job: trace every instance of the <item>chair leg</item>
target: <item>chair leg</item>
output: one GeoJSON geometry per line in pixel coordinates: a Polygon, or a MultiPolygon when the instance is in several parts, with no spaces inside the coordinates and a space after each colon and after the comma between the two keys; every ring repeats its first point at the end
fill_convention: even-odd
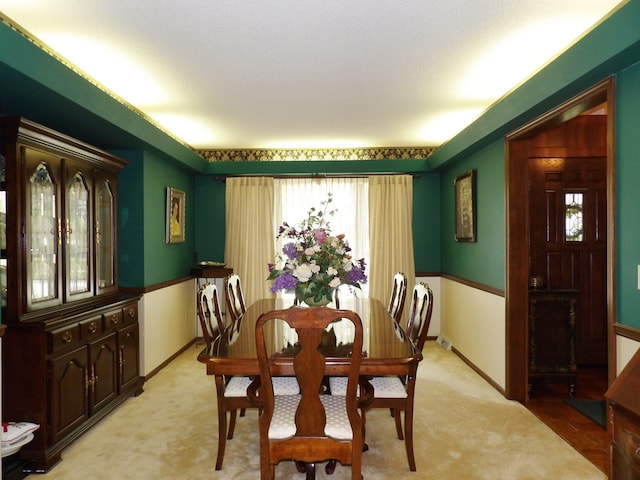
{"type": "Polygon", "coordinates": [[[237,412],[235,409],[230,411],[230,415],[229,426],[228,430],[227,439],[232,439],[234,434],[236,422],[237,412]]]}
{"type": "Polygon", "coordinates": [[[244,408],[242,408],[240,412],[240,417],[244,417],[246,412],[246,409],[244,408]]]}
{"type": "Polygon", "coordinates": [[[404,417],[405,417],[405,443],[407,455],[410,471],[416,471],[416,465],[414,453],[413,436],[413,405],[409,405],[411,406],[407,406],[404,417]]]}
{"type": "Polygon", "coordinates": [[[218,416],[219,429],[218,434],[218,449],[215,470],[221,470],[224,457],[227,436],[226,435],[227,425],[226,416],[226,412],[219,407],[218,416]]]}
{"type": "Polygon", "coordinates": [[[315,463],[307,463],[306,466],[306,480],[315,480],[315,463]]]}
{"type": "Polygon", "coordinates": [[[218,424],[218,449],[215,470],[221,470],[225,451],[227,435],[227,417],[223,402],[224,388],[224,379],[221,375],[216,375],[215,380],[217,396],[218,424]]]}
{"type": "Polygon", "coordinates": [[[399,410],[395,409],[393,411],[393,415],[395,422],[397,434],[398,440],[402,440],[406,437],[403,436],[403,431],[401,421],[401,413],[399,410]]]}
{"type": "Polygon", "coordinates": [[[331,475],[334,473],[337,463],[337,461],[333,459],[330,459],[325,467],[325,471],[327,475],[331,475]]]}

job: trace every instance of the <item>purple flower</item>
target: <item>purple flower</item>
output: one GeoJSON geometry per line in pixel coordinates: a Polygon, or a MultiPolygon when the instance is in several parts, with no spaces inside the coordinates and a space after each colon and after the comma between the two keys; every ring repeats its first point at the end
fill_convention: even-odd
{"type": "Polygon", "coordinates": [[[364,262],[359,260],[360,265],[356,266],[347,272],[346,276],[346,280],[350,282],[357,283],[366,283],[367,277],[364,272],[364,262]]]}
{"type": "Polygon", "coordinates": [[[293,243],[289,243],[285,245],[284,246],[282,250],[285,255],[290,259],[294,259],[298,257],[299,256],[296,245],[293,243]]]}
{"type": "Polygon", "coordinates": [[[293,273],[287,273],[275,278],[270,288],[271,293],[275,293],[281,290],[294,290],[298,282],[298,281],[293,275],[293,273]]]}
{"type": "Polygon", "coordinates": [[[328,236],[326,231],[325,230],[320,228],[315,228],[317,229],[313,229],[313,234],[315,239],[318,243],[319,244],[326,242],[328,236]]]}

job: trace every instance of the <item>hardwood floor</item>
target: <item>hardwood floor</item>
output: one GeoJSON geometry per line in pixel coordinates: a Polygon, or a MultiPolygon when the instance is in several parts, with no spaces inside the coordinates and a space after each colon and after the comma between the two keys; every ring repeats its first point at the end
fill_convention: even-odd
{"type": "MultiPolygon", "coordinates": [[[[608,470],[609,452],[607,436],[607,431],[600,426],[583,415],[562,401],[569,398],[567,383],[537,384],[532,390],[526,407],[552,429],[601,470],[606,474],[608,470]]],[[[607,386],[606,368],[594,367],[581,367],[578,371],[578,378],[575,399],[603,399],[607,386]]]]}

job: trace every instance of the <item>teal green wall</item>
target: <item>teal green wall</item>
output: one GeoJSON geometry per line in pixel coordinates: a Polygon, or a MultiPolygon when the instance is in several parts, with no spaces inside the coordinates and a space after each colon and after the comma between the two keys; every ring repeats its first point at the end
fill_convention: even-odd
{"type": "Polygon", "coordinates": [[[197,261],[203,261],[207,260],[221,262],[225,261],[224,253],[225,243],[225,196],[226,192],[224,179],[213,175],[200,175],[195,177],[195,202],[197,206],[195,210],[195,222],[196,226],[195,239],[195,253],[197,261]]]}
{"type": "Polygon", "coordinates": [[[640,64],[636,64],[618,75],[616,86],[616,253],[617,322],[640,328],[640,290],[638,290],[638,265],[640,265],[640,64]]]}
{"type": "Polygon", "coordinates": [[[178,164],[167,162],[150,152],[118,152],[131,162],[119,176],[119,267],[120,285],[125,286],[146,286],[164,282],[187,275],[194,264],[195,227],[194,216],[196,200],[193,175],[178,164]],[[185,242],[166,244],[166,187],[172,187],[185,192],[185,242]]]}
{"type": "Polygon", "coordinates": [[[505,199],[504,140],[499,140],[476,152],[442,172],[440,180],[441,194],[441,225],[442,269],[445,273],[466,279],[501,290],[505,287],[505,199]],[[454,180],[457,176],[474,169],[476,177],[476,242],[455,242],[455,213],[454,180]]]}
{"type": "Polygon", "coordinates": [[[420,273],[439,273],[441,269],[441,250],[440,245],[441,219],[440,174],[420,174],[413,180],[413,225],[415,272],[420,273]]]}

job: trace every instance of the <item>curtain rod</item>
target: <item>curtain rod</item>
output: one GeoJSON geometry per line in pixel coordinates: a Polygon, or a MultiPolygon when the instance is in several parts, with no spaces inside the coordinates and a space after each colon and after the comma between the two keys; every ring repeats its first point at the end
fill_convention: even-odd
{"type": "Polygon", "coordinates": [[[338,173],[334,174],[330,173],[290,174],[269,175],[249,174],[241,174],[215,175],[214,179],[222,181],[229,177],[270,177],[276,179],[299,178],[312,178],[310,179],[319,178],[365,178],[373,176],[390,175],[410,175],[415,179],[420,178],[420,173],[413,172],[401,173],[392,173],[387,173],[356,174],[348,174],[338,173]]]}

